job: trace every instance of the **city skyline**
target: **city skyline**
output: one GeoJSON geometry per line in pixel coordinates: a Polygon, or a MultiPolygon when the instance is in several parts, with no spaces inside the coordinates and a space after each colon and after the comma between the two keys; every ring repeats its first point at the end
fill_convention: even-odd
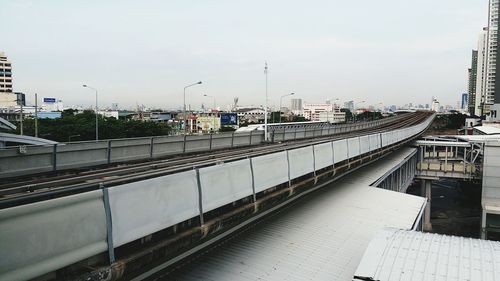
{"type": "Polygon", "coordinates": [[[216,95],[219,105],[231,104],[234,97],[239,97],[241,105],[264,103],[264,60],[269,61],[270,104],[277,103],[281,95],[292,92],[307,102],[323,102],[327,99],[366,100],[368,104],[401,105],[405,103],[427,104],[434,95],[441,103],[454,105],[467,87],[465,70],[470,61],[469,54],[476,44],[474,37],[486,23],[487,1],[472,4],[466,1],[418,2],[409,12],[407,4],[394,1],[367,2],[362,5],[335,1],[316,1],[307,5],[303,3],[275,2],[264,5],[264,2],[238,3],[223,1],[213,3],[151,2],[147,5],[129,2],[100,3],[93,1],[69,5],[59,1],[40,3],[33,1],[6,1],[0,14],[9,24],[0,27],[0,31],[9,39],[1,47],[12,62],[14,90],[26,93],[29,102],[33,93],[62,99],[67,104],[92,105],[93,97],[80,86],[85,83],[99,89],[101,105],[108,106],[115,102],[125,107],[141,104],[166,108],[180,108],[182,104],[182,87],[202,79],[203,85],[189,89],[187,103],[197,107],[202,103],[209,104],[202,94],[216,95]]]}

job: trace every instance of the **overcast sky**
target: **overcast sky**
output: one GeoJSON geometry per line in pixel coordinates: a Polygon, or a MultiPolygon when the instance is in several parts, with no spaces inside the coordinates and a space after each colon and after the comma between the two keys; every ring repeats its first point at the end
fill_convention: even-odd
{"type": "Polygon", "coordinates": [[[54,97],[62,99],[66,105],[88,105],[94,102],[93,92],[80,86],[85,83],[99,89],[101,105],[109,107],[114,101],[124,107],[139,104],[167,108],[181,108],[183,86],[201,80],[204,84],[188,89],[187,103],[198,108],[202,102],[213,103],[202,94],[215,95],[219,105],[231,104],[234,97],[239,97],[240,105],[260,105],[264,103],[265,91],[264,60],[269,62],[270,103],[279,103],[279,96],[292,92],[307,102],[323,102],[327,99],[366,101],[373,104],[429,103],[432,96],[436,96],[443,104],[455,105],[467,86],[467,69],[470,65],[471,49],[476,48],[479,31],[487,24],[487,0],[377,0],[274,1],[270,0],[184,1],[45,1],[0,0],[0,51],[4,51],[13,63],[14,89],[29,94],[38,92],[40,97],[54,97]]]}

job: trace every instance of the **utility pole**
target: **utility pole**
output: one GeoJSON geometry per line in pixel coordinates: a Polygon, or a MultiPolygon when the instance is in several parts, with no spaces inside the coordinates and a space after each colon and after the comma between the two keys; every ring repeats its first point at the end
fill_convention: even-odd
{"type": "Polygon", "coordinates": [[[21,97],[20,102],[20,135],[23,135],[23,101],[21,97]]]}
{"type": "Polygon", "coordinates": [[[38,102],[37,93],[35,93],[35,137],[38,137],[38,102]]]}
{"type": "Polygon", "coordinates": [[[265,73],[265,102],[264,106],[265,111],[264,115],[265,127],[264,125],[265,136],[264,138],[267,143],[268,139],[268,116],[268,110],[267,112],[268,105],[267,107],[268,99],[268,69],[267,60],[265,63],[264,75],[265,73]]]}

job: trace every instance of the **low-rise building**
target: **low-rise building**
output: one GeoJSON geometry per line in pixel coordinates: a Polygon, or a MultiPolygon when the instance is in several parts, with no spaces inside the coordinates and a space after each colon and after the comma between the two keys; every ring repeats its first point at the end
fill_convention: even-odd
{"type": "Polygon", "coordinates": [[[319,120],[316,121],[318,121],[334,123],[341,123],[346,121],[346,116],[345,112],[336,111],[330,112],[328,111],[324,111],[326,112],[320,112],[319,115],[319,120]]]}
{"type": "MultiPolygon", "coordinates": [[[[327,118],[331,113],[332,119],[334,115],[335,116],[340,117],[341,114],[340,109],[335,106],[335,104],[328,103],[324,103],[318,104],[320,103],[316,104],[304,104],[303,109],[303,114],[305,118],[311,121],[327,121],[325,120],[321,120],[320,118],[320,114],[322,114],[323,118],[327,118]]],[[[344,115],[344,121],[345,119],[345,113],[344,115]]]]}
{"type": "MultiPolygon", "coordinates": [[[[241,122],[252,123],[260,123],[264,122],[265,116],[265,110],[262,108],[240,108],[235,110],[235,113],[237,113],[239,121],[241,122]]],[[[268,112],[268,118],[270,118],[270,112],[268,112]]]]}

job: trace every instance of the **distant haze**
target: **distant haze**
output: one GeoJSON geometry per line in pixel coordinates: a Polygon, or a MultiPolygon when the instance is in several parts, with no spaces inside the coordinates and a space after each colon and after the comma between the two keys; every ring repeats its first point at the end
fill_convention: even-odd
{"type": "Polygon", "coordinates": [[[269,61],[270,104],[278,105],[280,96],[295,91],[295,97],[308,102],[323,102],[327,99],[365,101],[369,104],[429,103],[433,95],[443,104],[455,105],[467,88],[467,69],[470,65],[471,49],[476,48],[478,33],[487,23],[487,0],[427,0],[413,1],[401,0],[357,1],[335,0],[313,1],[200,1],[49,1],[2,0],[0,4],[0,51],[4,51],[13,64],[14,89],[28,94],[28,101],[33,93],[63,99],[65,105],[91,105],[94,101],[93,92],[80,86],[84,83],[99,89],[101,105],[108,106],[116,102],[122,107],[138,104],[166,108],[180,108],[182,104],[182,90],[185,85],[202,80],[203,84],[189,89],[186,102],[197,109],[202,102],[211,107],[213,101],[202,94],[217,96],[217,105],[224,107],[238,97],[241,105],[260,105],[264,103],[265,88],[264,61],[269,61]]]}

